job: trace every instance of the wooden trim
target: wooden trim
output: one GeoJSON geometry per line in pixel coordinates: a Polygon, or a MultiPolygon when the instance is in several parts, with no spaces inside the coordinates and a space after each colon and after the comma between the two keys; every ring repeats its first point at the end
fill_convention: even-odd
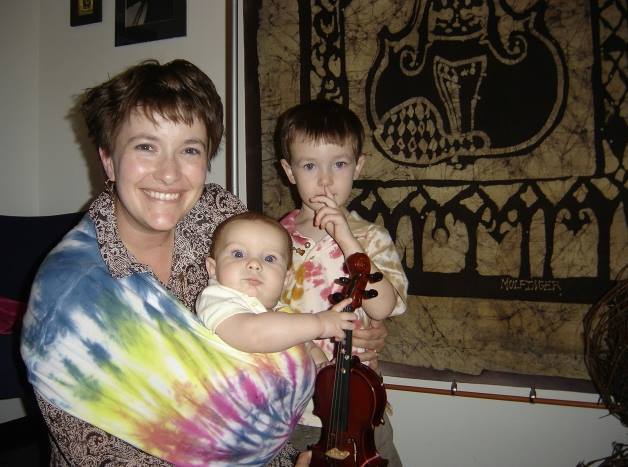
{"type": "Polygon", "coordinates": [[[438,370],[429,368],[384,361],[380,361],[380,366],[383,374],[388,376],[424,380],[478,384],[530,388],[584,393],[599,394],[591,380],[552,376],[502,372],[486,370],[477,375],[468,374],[449,370],[438,370]]]}
{"type": "Polygon", "coordinates": [[[386,390],[391,390],[442,395],[447,395],[453,397],[465,397],[514,402],[536,404],[540,404],[562,406],[608,410],[604,404],[581,401],[533,397],[528,397],[490,393],[477,392],[456,390],[456,391],[444,389],[432,388],[417,386],[412,386],[393,384],[385,384],[386,390]]]}
{"type": "Polygon", "coordinates": [[[243,0],[244,70],[245,91],[246,165],[246,184],[247,198],[246,203],[249,210],[259,212],[263,211],[261,145],[261,120],[260,97],[258,73],[257,35],[259,24],[259,13],[260,3],[252,0],[243,0]]]}

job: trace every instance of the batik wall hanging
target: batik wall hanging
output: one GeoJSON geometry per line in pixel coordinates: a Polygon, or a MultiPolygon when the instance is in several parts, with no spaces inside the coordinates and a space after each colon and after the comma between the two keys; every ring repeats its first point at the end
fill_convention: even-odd
{"type": "Polygon", "coordinates": [[[321,96],[347,105],[361,117],[367,133],[365,148],[367,161],[349,206],[366,219],[385,225],[395,240],[410,282],[409,312],[388,322],[390,332],[383,358],[391,362],[476,375],[486,371],[587,379],[582,357],[582,316],[610,286],[628,260],[626,189],[626,41],[628,37],[626,1],[422,0],[266,0],[245,2],[248,185],[250,205],[278,218],[295,207],[295,199],[277,167],[273,136],[278,115],[293,104],[321,96]]]}

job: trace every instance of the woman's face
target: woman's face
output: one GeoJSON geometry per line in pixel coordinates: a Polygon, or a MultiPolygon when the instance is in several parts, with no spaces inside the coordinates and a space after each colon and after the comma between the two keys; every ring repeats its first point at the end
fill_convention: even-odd
{"type": "Polygon", "coordinates": [[[196,119],[190,127],[184,123],[174,123],[155,114],[155,125],[142,111],[134,111],[122,126],[115,139],[113,154],[107,154],[103,149],[99,150],[107,177],[115,182],[117,196],[116,213],[119,232],[123,239],[141,238],[147,234],[170,232],[181,218],[188,213],[200,197],[204,186],[208,161],[208,143],[205,125],[196,119]]]}

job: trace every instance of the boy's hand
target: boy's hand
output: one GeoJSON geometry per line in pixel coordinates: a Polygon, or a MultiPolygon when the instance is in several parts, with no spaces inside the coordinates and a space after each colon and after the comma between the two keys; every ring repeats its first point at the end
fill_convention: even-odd
{"type": "Polygon", "coordinates": [[[318,203],[323,206],[315,212],[314,222],[314,226],[325,230],[341,247],[348,242],[355,241],[354,237],[350,230],[347,220],[334,199],[332,194],[327,186],[324,187],[325,194],[313,197],[309,200],[313,203],[318,203]]]}
{"type": "Polygon", "coordinates": [[[321,332],[318,338],[326,338],[333,337],[341,340],[345,338],[345,330],[351,330],[355,329],[355,324],[353,323],[357,318],[355,313],[342,312],[342,309],[351,303],[352,299],[348,298],[335,305],[331,309],[314,314],[319,320],[321,327],[321,332]]]}

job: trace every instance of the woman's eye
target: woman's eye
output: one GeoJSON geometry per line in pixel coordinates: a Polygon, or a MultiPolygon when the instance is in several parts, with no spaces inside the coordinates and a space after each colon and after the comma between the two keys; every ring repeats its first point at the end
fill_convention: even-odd
{"type": "Polygon", "coordinates": [[[184,153],[188,155],[197,155],[201,154],[201,151],[196,148],[192,147],[190,147],[184,149],[184,153]]]}
{"type": "Polygon", "coordinates": [[[232,256],[233,256],[237,258],[242,258],[244,257],[244,253],[240,250],[235,250],[233,251],[232,252],[232,256]]]}
{"type": "Polygon", "coordinates": [[[269,255],[265,256],[264,260],[269,263],[273,263],[277,261],[277,257],[273,255],[269,255]]]}
{"type": "Polygon", "coordinates": [[[153,149],[152,145],[151,145],[147,143],[141,143],[143,144],[139,144],[134,147],[138,150],[143,151],[150,151],[153,149]]]}

